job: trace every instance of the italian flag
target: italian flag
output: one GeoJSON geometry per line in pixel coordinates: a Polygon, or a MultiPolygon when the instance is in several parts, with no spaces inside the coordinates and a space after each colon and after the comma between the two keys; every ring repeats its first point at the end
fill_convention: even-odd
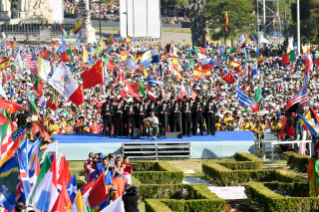
{"type": "Polygon", "coordinates": [[[255,93],[254,97],[251,102],[251,105],[250,105],[253,111],[256,112],[258,111],[259,102],[260,102],[262,98],[260,85],[259,85],[255,93]]]}

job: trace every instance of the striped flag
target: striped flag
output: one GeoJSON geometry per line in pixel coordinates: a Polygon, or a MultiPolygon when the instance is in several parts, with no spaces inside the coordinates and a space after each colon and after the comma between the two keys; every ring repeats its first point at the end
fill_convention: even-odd
{"type": "Polygon", "coordinates": [[[31,70],[37,73],[38,73],[38,61],[36,55],[33,53],[29,53],[26,57],[27,65],[31,70]]]}
{"type": "Polygon", "coordinates": [[[235,87],[237,101],[241,104],[245,106],[245,107],[249,107],[251,105],[251,101],[240,88],[238,84],[235,87]]]}
{"type": "Polygon", "coordinates": [[[291,104],[293,105],[297,103],[300,103],[301,105],[307,103],[309,101],[307,89],[307,84],[305,83],[300,90],[296,93],[294,95],[291,100],[291,104]]]}

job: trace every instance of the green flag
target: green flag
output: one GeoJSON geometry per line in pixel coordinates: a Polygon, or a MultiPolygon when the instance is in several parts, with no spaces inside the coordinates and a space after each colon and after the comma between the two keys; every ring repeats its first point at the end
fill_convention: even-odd
{"type": "Polygon", "coordinates": [[[35,103],[32,98],[30,100],[32,108],[32,109],[38,113],[39,112],[37,108],[35,103]]]}
{"type": "Polygon", "coordinates": [[[104,60],[104,64],[107,65],[108,63],[108,55],[106,53],[104,60]]]}
{"type": "Polygon", "coordinates": [[[195,51],[198,53],[200,53],[200,51],[198,47],[199,46],[194,46],[195,51]]]}
{"type": "MultiPolygon", "coordinates": [[[[45,156],[44,162],[43,162],[38,176],[35,184],[32,186],[36,187],[30,191],[34,191],[31,193],[30,192],[29,204],[32,204],[34,196],[36,192],[37,188],[41,182],[45,175],[49,170],[51,166],[51,162],[47,154],[45,156]]],[[[40,158],[39,156],[40,159],[45,151],[43,151],[41,156],[41,152],[40,154],[40,158]]]]}
{"type": "Polygon", "coordinates": [[[236,49],[236,47],[232,47],[234,48],[227,49],[226,52],[229,53],[234,52],[236,49]]]}
{"type": "Polygon", "coordinates": [[[52,96],[51,100],[51,104],[54,104],[55,102],[55,96],[56,90],[54,90],[52,96]]]}
{"type": "MultiPolygon", "coordinates": [[[[1,142],[5,137],[6,135],[8,130],[10,130],[9,125],[10,127],[10,122],[9,121],[5,123],[1,126],[1,142]]],[[[10,134],[10,131],[9,132],[10,134]]]]}
{"type": "Polygon", "coordinates": [[[290,57],[289,58],[289,62],[293,62],[296,61],[295,51],[293,50],[289,52],[290,57]]]}
{"type": "Polygon", "coordinates": [[[19,173],[19,167],[18,163],[15,158],[12,158],[3,163],[3,164],[0,169],[0,179],[1,187],[5,186],[12,194],[15,194],[18,181],[17,181],[19,173]]]}
{"type": "Polygon", "coordinates": [[[255,113],[256,112],[258,111],[258,104],[259,106],[258,102],[260,102],[262,100],[261,89],[260,85],[259,85],[255,93],[254,97],[251,102],[251,107],[255,113]]]}
{"type": "Polygon", "coordinates": [[[143,84],[143,80],[141,78],[139,81],[140,87],[139,85],[139,89],[140,93],[143,95],[144,99],[146,96],[143,84]]]}
{"type": "Polygon", "coordinates": [[[38,90],[39,88],[39,76],[37,76],[35,84],[35,89],[38,90]]]}
{"type": "Polygon", "coordinates": [[[9,120],[11,120],[10,115],[7,110],[5,106],[4,108],[1,112],[2,114],[6,116],[9,120]]]}
{"type": "Polygon", "coordinates": [[[66,52],[70,59],[72,63],[74,62],[73,53],[72,55],[72,51],[73,50],[70,49],[66,50],[66,52]]]}
{"type": "Polygon", "coordinates": [[[95,212],[89,207],[87,207],[87,212],[95,212]]]}
{"type": "Polygon", "coordinates": [[[191,60],[190,65],[189,63],[189,68],[193,68],[194,66],[194,60],[191,60]]]}

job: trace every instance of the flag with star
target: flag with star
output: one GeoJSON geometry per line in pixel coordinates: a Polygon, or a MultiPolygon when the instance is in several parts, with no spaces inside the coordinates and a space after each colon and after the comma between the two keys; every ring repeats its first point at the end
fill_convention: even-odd
{"type": "Polygon", "coordinates": [[[83,88],[85,89],[89,89],[99,84],[104,84],[104,81],[102,67],[102,59],[101,59],[90,69],[86,71],[81,74],[83,82],[83,88]]]}
{"type": "Polygon", "coordinates": [[[71,212],[71,203],[68,192],[67,191],[65,186],[63,186],[61,192],[54,205],[51,211],[54,212],[71,212]]]}
{"type": "Polygon", "coordinates": [[[69,100],[77,106],[78,106],[84,103],[84,95],[82,85],[79,85],[75,92],[70,96],[69,100]]]}

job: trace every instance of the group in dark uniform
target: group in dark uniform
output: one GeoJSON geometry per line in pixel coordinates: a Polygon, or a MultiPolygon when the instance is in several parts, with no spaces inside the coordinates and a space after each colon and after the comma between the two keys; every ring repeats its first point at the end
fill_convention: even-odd
{"type": "Polygon", "coordinates": [[[217,109],[212,98],[208,99],[203,98],[201,101],[199,98],[193,99],[184,98],[183,100],[176,100],[172,98],[169,100],[163,100],[159,99],[155,102],[148,99],[141,98],[141,101],[134,100],[128,103],[121,99],[117,102],[113,99],[107,98],[105,103],[102,105],[101,114],[103,121],[103,137],[107,135],[112,137],[112,129],[114,129],[114,137],[121,136],[129,136],[133,133],[133,129],[136,128],[141,129],[141,135],[146,136],[146,130],[143,123],[144,119],[150,116],[151,112],[154,112],[155,116],[159,119],[159,132],[162,137],[167,132],[182,132],[184,136],[198,135],[198,130],[200,135],[204,135],[204,123],[206,123],[206,135],[215,135],[215,116],[217,109]]]}

